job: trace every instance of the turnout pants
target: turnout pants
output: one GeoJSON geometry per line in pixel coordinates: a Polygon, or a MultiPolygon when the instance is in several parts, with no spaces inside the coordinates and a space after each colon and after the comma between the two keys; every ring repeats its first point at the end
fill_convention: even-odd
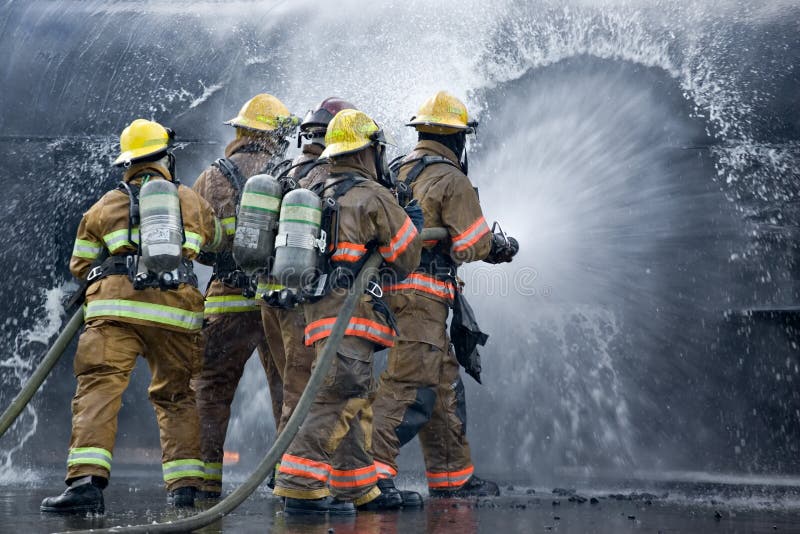
{"type": "Polygon", "coordinates": [[[282,385],[279,372],[282,362],[272,360],[276,353],[268,348],[264,338],[259,310],[234,312],[209,315],[204,329],[205,343],[202,370],[194,381],[194,386],[197,392],[197,404],[200,420],[201,449],[207,478],[202,488],[207,491],[221,491],[224,446],[233,398],[247,361],[256,349],[266,374],[276,425],[280,418],[282,401],[282,385]]]}
{"type": "Polygon", "coordinates": [[[195,395],[190,386],[192,375],[200,366],[202,343],[201,332],[177,332],[158,327],[107,320],[95,320],[87,323],[79,339],[74,365],[77,387],[72,403],[72,428],[66,480],[68,484],[75,479],[90,475],[109,479],[122,394],[127,386],[138,355],[146,359],[152,375],[148,396],[155,409],[160,432],[163,476],[168,490],[189,486],[200,487],[204,477],[203,463],[200,457],[199,427],[195,395]]]}
{"type": "MultiPolygon", "coordinates": [[[[306,419],[281,461],[274,491],[275,495],[299,499],[317,499],[332,495],[338,499],[353,501],[355,505],[365,504],[379,496],[376,469],[372,457],[368,452],[370,438],[372,434],[372,415],[370,407],[370,395],[373,391],[372,367],[373,343],[346,335],[306,419]]],[[[317,357],[322,354],[326,341],[322,340],[315,345],[317,357]]]]}
{"type": "Polygon", "coordinates": [[[264,333],[283,386],[283,397],[282,410],[276,421],[278,432],[282,431],[286,423],[293,412],[307,384],[315,357],[315,351],[313,347],[309,347],[304,344],[305,319],[302,307],[297,307],[289,310],[271,307],[262,303],[261,308],[261,316],[264,333]]]}
{"type": "Polygon", "coordinates": [[[445,328],[449,309],[445,303],[412,293],[391,295],[389,302],[397,318],[401,338],[389,352],[387,369],[381,374],[373,407],[374,421],[372,447],[379,478],[391,478],[397,474],[397,457],[400,448],[418,434],[422,446],[429,488],[440,490],[456,489],[468,481],[474,470],[466,434],[466,407],[464,386],[459,374],[459,365],[450,347],[445,328]],[[429,341],[409,340],[415,338],[429,341]]]}

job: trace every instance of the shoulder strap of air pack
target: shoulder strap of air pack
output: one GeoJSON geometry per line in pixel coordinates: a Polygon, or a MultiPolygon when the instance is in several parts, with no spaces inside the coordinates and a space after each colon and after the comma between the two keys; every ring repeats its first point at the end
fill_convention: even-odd
{"type": "Polygon", "coordinates": [[[261,172],[263,174],[269,174],[277,178],[289,168],[291,168],[292,164],[292,159],[271,158],[264,167],[261,172]]]}
{"type": "Polygon", "coordinates": [[[132,231],[134,227],[138,227],[140,223],[139,196],[139,192],[140,188],[134,184],[129,183],[125,181],[121,181],[117,188],[129,197],[128,237],[128,243],[129,243],[138,250],[138,245],[132,240],[132,231]]]}
{"type": "Polygon", "coordinates": [[[219,158],[211,164],[215,167],[226,177],[236,193],[236,204],[238,207],[244,185],[245,179],[238,167],[233,161],[228,158],[219,158]]]}
{"type": "Polygon", "coordinates": [[[397,158],[392,163],[397,172],[402,167],[412,163],[415,163],[403,181],[398,182],[398,199],[401,205],[405,205],[413,198],[412,191],[412,186],[419,176],[428,166],[436,164],[447,164],[460,170],[460,166],[449,159],[442,156],[425,155],[420,157],[397,163],[397,158]]]}

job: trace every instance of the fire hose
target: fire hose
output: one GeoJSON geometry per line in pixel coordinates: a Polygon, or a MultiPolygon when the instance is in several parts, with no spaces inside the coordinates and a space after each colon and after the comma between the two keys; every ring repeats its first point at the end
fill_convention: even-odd
{"type": "Polygon", "coordinates": [[[17,396],[12,401],[10,405],[0,417],[0,437],[2,437],[28,404],[33,396],[47,377],[77,332],[83,324],[84,314],[82,305],[72,316],[63,330],[17,396]]]}
{"type": "MultiPolygon", "coordinates": [[[[95,529],[76,532],[111,533],[185,532],[197,530],[219,520],[243,503],[267,477],[292,441],[308,413],[320,386],[329,370],[359,298],[363,295],[382,261],[382,257],[374,252],[367,260],[358,275],[340,310],[330,335],[293,413],[286,425],[262,460],[248,479],[228,496],[211,508],[193,516],[165,523],[110,527],[106,529],[95,529]]],[[[0,419],[6,426],[0,426],[0,436],[14,421],[40,386],[79,328],[83,318],[83,312],[81,308],[71,319],[31,378],[0,419]]],[[[445,228],[432,228],[423,230],[421,238],[425,240],[445,239],[450,235],[445,228]]]]}

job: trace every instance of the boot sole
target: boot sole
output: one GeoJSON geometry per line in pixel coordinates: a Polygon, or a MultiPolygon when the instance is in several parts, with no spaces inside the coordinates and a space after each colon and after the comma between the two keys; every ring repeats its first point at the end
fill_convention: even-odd
{"type": "Polygon", "coordinates": [[[89,513],[100,514],[104,514],[104,507],[88,506],[81,506],[69,508],[61,508],[40,506],[40,512],[57,514],[62,515],[73,515],[89,513]]]}
{"type": "Polygon", "coordinates": [[[314,510],[299,508],[284,508],[284,513],[288,515],[308,515],[321,516],[325,515],[348,516],[352,516],[357,514],[355,510],[340,511],[328,510],[314,510]]]}

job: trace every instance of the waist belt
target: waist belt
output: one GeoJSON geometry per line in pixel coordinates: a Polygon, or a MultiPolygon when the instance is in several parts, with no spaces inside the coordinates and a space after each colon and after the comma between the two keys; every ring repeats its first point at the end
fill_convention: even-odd
{"type": "Polygon", "coordinates": [[[250,277],[239,268],[234,259],[230,251],[226,251],[217,254],[216,260],[214,264],[211,280],[217,280],[230,287],[250,291],[253,287],[253,282],[250,277]]]}
{"type": "Polygon", "coordinates": [[[193,264],[188,260],[182,258],[179,267],[171,271],[159,274],[147,273],[147,277],[142,275],[146,273],[137,273],[137,257],[133,255],[117,255],[108,257],[102,264],[92,269],[87,276],[87,284],[91,284],[113,275],[127,275],[133,284],[135,289],[143,289],[149,287],[159,287],[163,289],[176,289],[181,284],[188,284],[198,288],[198,280],[193,270],[193,264]]]}
{"type": "Polygon", "coordinates": [[[107,257],[99,266],[92,268],[87,276],[86,280],[89,285],[112,275],[128,275],[134,260],[134,255],[127,255],[121,256],[120,255],[107,257]]]}

